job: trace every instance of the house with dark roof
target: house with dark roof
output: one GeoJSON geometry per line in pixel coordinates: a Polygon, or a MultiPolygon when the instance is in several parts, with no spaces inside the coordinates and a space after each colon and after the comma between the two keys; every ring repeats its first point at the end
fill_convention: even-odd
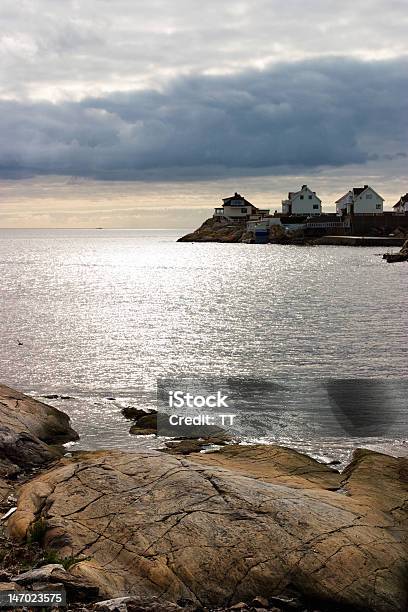
{"type": "Polygon", "coordinates": [[[363,187],[355,187],[353,188],[336,201],[336,211],[338,215],[351,214],[383,214],[383,209],[384,199],[374,189],[368,185],[364,185],[363,187]]]}
{"type": "Polygon", "coordinates": [[[226,219],[234,221],[246,221],[259,220],[269,215],[269,209],[259,209],[238,193],[236,191],[233,196],[224,198],[222,207],[215,208],[213,218],[226,219]]]}
{"type": "Polygon", "coordinates": [[[401,197],[397,203],[393,206],[393,211],[397,214],[408,214],[408,193],[404,194],[406,195],[401,196],[401,197]]]}
{"type": "Polygon", "coordinates": [[[299,191],[288,193],[288,198],[282,201],[282,214],[287,215],[321,215],[321,201],[316,194],[316,192],[312,191],[307,185],[303,185],[299,191]]]}

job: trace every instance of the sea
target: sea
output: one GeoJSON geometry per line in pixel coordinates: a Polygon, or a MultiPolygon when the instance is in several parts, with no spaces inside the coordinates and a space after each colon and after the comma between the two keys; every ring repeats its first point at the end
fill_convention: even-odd
{"type": "Polygon", "coordinates": [[[310,454],[322,461],[347,463],[354,448],[362,447],[397,455],[408,455],[408,291],[408,264],[383,262],[381,248],[193,243],[178,243],[177,238],[190,230],[23,230],[1,229],[0,234],[0,381],[68,412],[81,440],[68,444],[67,450],[111,448],[127,450],[163,447],[165,437],[129,435],[129,422],[122,416],[122,408],[129,406],[147,409],[157,407],[157,387],[165,380],[184,389],[185,380],[205,381],[205,388],[234,390],[238,413],[246,412],[239,438],[245,443],[282,444],[310,454]]]}

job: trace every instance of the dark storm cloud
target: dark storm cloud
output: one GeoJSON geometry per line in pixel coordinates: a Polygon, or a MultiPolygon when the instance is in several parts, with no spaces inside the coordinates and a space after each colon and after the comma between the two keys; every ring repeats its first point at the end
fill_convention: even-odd
{"type": "Polygon", "coordinates": [[[264,71],[246,71],[238,75],[179,77],[159,92],[154,90],[111,94],[104,97],[73,102],[49,103],[0,101],[2,145],[0,152],[0,176],[15,177],[42,174],[74,175],[104,179],[156,179],[208,178],[228,175],[243,169],[251,175],[350,164],[362,164],[368,160],[407,152],[408,61],[404,59],[371,62],[341,58],[326,58],[279,65],[264,71]]]}

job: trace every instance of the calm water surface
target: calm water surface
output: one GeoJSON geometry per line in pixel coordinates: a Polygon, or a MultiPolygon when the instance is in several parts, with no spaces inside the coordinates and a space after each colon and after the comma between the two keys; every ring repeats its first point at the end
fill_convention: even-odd
{"type": "MultiPolygon", "coordinates": [[[[318,247],[310,248],[296,246],[177,243],[176,238],[184,232],[166,231],[86,230],[0,230],[0,333],[2,348],[0,355],[0,381],[37,396],[56,393],[73,397],[50,402],[69,413],[82,439],[75,448],[116,447],[126,449],[157,445],[158,441],[128,435],[129,423],[122,418],[120,408],[127,405],[153,406],[157,377],[195,374],[199,376],[259,377],[291,384],[333,377],[348,378],[381,378],[397,382],[407,377],[408,300],[407,295],[408,264],[384,264],[377,248],[318,247]]],[[[362,445],[406,455],[408,430],[373,439],[316,438],[307,424],[300,428],[295,409],[282,431],[266,420],[263,442],[275,441],[301,448],[317,456],[344,459],[352,447],[362,445]]]]}

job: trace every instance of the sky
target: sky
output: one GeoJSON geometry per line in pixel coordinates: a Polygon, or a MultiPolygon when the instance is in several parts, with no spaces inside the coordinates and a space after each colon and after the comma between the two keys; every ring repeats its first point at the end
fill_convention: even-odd
{"type": "Polygon", "coordinates": [[[0,227],[81,227],[194,228],[207,218],[223,198],[238,190],[256,205],[280,211],[281,200],[305,183],[318,193],[327,212],[334,210],[334,202],[351,187],[370,183],[384,198],[388,209],[408,190],[408,13],[405,0],[149,0],[18,0],[2,0],[0,46],[0,227]]]}

